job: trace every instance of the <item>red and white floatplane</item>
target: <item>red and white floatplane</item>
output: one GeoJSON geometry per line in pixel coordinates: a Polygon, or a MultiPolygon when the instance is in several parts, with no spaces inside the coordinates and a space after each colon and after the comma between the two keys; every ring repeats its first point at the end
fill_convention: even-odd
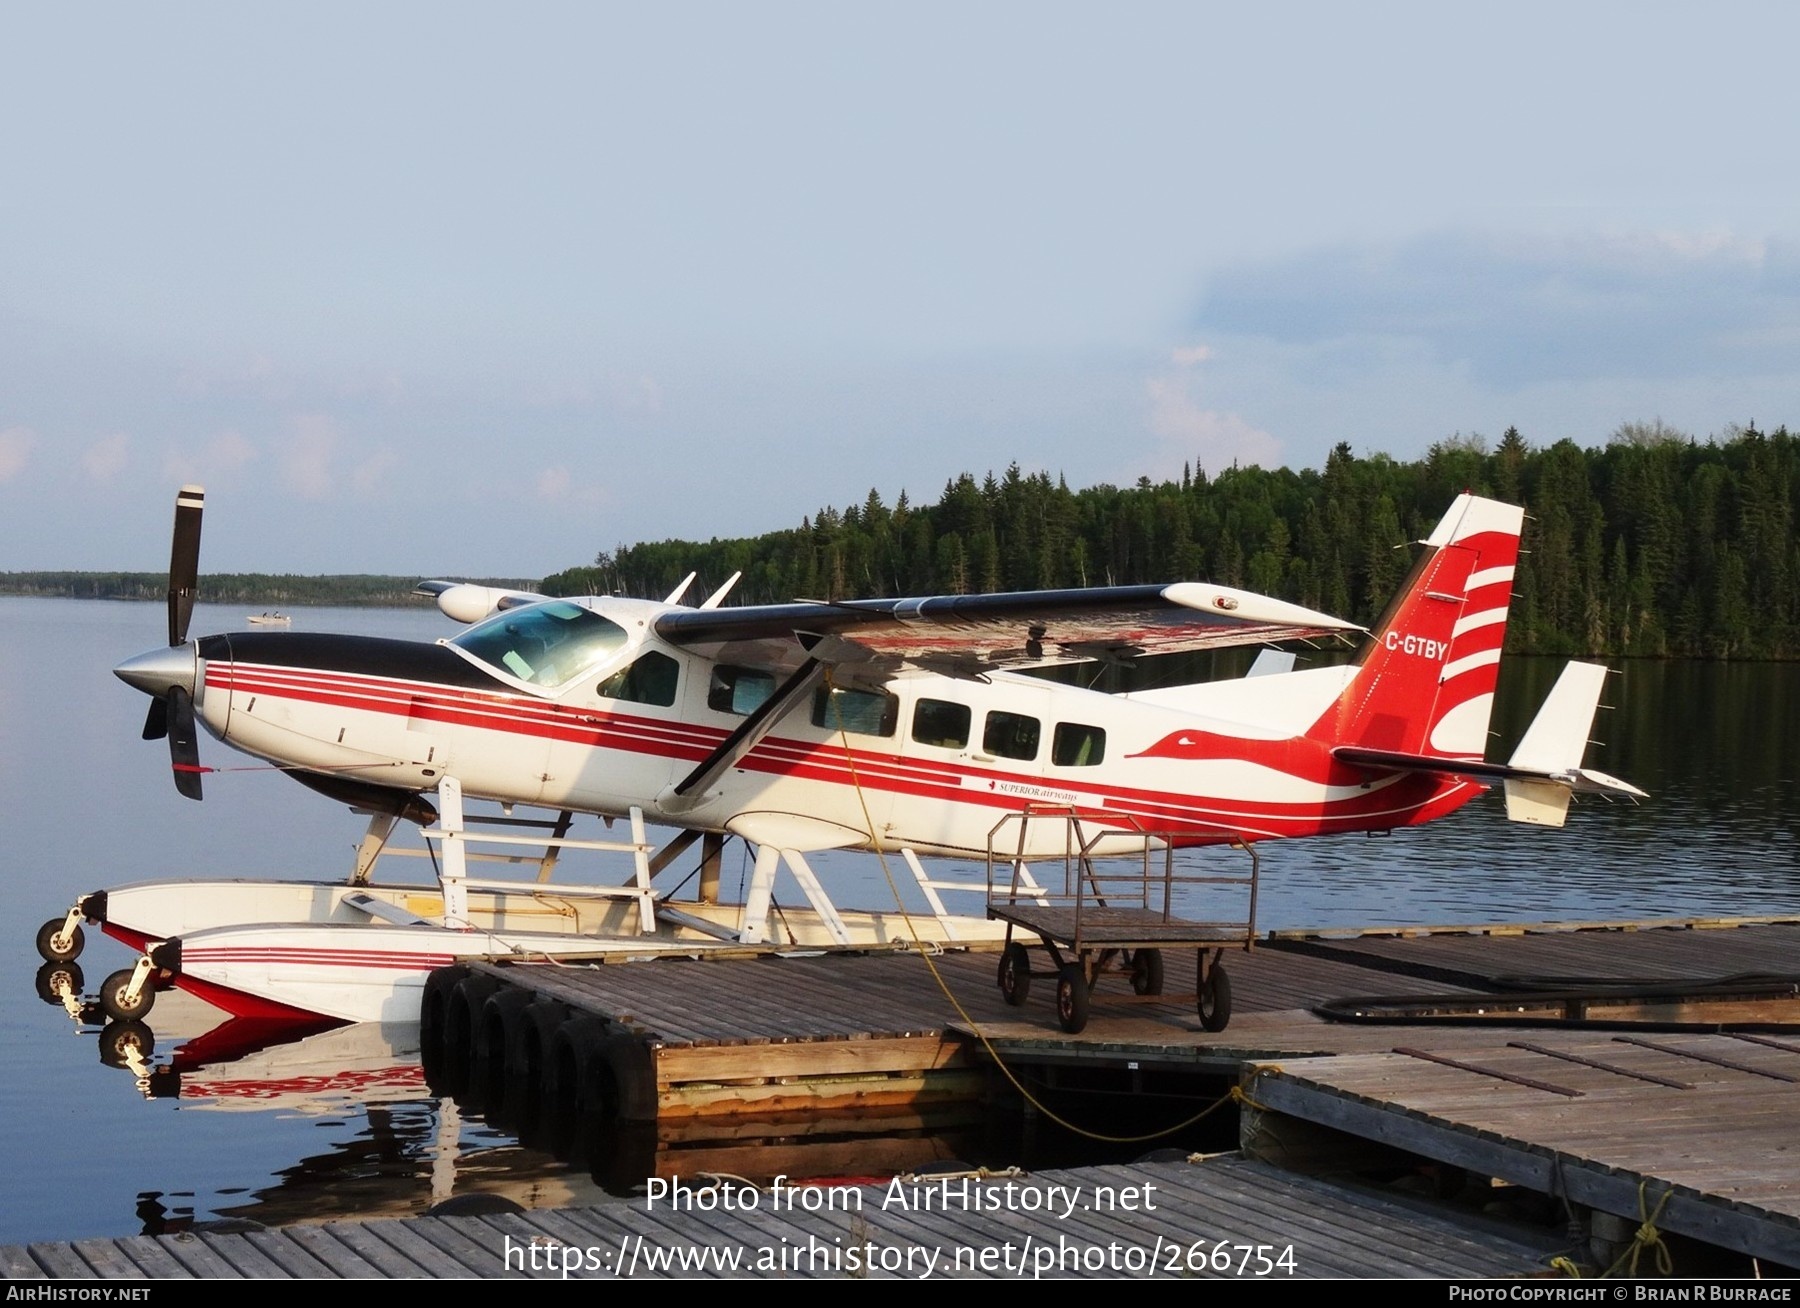
{"type": "MultiPolygon", "coordinates": [[[[421,585],[466,631],[438,643],[267,629],[188,639],[197,568],[202,492],[187,486],[178,498],[166,646],[122,663],[116,674],[153,698],[144,736],[168,738],[177,790],[201,797],[198,727],[372,817],[351,876],[342,883],[178,879],[96,891],[44,925],[37,942],[46,959],[74,958],[87,922],[142,952],[135,966],[108,977],[100,1001],[115,1018],[142,1015],[160,986],[178,985],[232,1013],[394,1021],[416,1017],[427,974],[458,959],[591,960],[751,948],[871,948],[899,942],[1012,939],[1007,923],[949,912],[921,859],[938,856],[993,865],[997,829],[1010,867],[1069,856],[1071,822],[1092,857],[1400,828],[1441,819],[1498,784],[1512,820],[1561,827],[1572,795],[1639,796],[1635,787],[1582,766],[1605,669],[1571,662],[1508,762],[1484,759],[1522,523],[1520,508],[1463,494],[1424,541],[1411,575],[1376,631],[1267,596],[1205,583],[724,607],[729,581],[697,606],[620,597],[554,598],[441,581],[421,585]],[[1251,645],[1366,638],[1356,660],[1295,670],[1293,656],[1266,650],[1246,677],[1112,695],[1041,675],[1046,668],[1251,645]],[[839,910],[807,858],[825,850],[869,850],[905,865],[928,912],[839,910]],[[401,820],[418,823],[437,872],[435,884],[384,884],[370,873],[401,820]],[[631,870],[617,885],[563,885],[548,874],[570,849],[623,854],[631,870]],[[720,849],[733,836],[755,850],[741,904],[719,900],[720,849]],[[567,835],[576,814],[629,821],[628,841],[582,841],[567,835]],[[694,891],[682,900],[653,881],[698,841],[694,891]],[[549,834],[507,833],[514,805],[549,811],[549,834]],[[472,833],[464,798],[501,805],[500,828],[472,833]],[[479,857],[509,859],[520,880],[471,875],[479,857]],[[777,910],[776,877],[784,868],[800,892],[777,910]],[[678,830],[658,851],[645,824],[678,830]]],[[[1216,951],[1201,960],[1202,990],[1224,971],[1216,951]]],[[[1059,988],[1087,963],[1057,956],[1059,988]]]]}

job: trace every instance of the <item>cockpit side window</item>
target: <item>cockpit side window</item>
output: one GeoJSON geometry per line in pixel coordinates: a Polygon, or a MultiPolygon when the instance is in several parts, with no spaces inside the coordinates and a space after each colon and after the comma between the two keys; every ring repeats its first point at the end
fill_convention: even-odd
{"type": "Polygon", "coordinates": [[[494,667],[501,668],[520,680],[547,687],[561,685],[607,659],[628,641],[625,630],[612,621],[581,606],[564,601],[553,601],[501,612],[454,638],[450,643],[494,667]]]}
{"type": "Polygon", "coordinates": [[[675,659],[658,651],[652,650],[643,654],[629,665],[600,682],[595,692],[601,697],[648,705],[669,706],[674,704],[679,680],[679,665],[675,659]]]}
{"type": "Polygon", "coordinates": [[[715,710],[743,716],[752,713],[771,697],[775,688],[775,678],[772,672],[731,665],[719,665],[713,669],[709,683],[708,706],[715,710]]]}

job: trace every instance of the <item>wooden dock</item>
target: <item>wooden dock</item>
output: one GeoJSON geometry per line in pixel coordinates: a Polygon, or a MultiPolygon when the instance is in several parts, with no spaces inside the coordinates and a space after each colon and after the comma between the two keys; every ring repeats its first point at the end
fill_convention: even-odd
{"type": "MultiPolygon", "coordinates": [[[[599,966],[481,965],[439,973],[428,993],[426,1049],[471,1112],[500,1085],[580,1123],[626,1186],[725,1173],[757,1178],[903,1172],[953,1151],[956,1131],[1024,1092],[1102,1123],[1187,1118],[1239,1087],[1238,1159],[1035,1174],[1027,1184],[1138,1184],[1153,1175],[1172,1205],[1157,1215],[1081,1213],[1049,1230],[1012,1211],[744,1214],[651,1210],[640,1200],[559,1212],[318,1226],[248,1234],[82,1242],[4,1251],[13,1275],[531,1275],[495,1262],[505,1239],[613,1252],[737,1247],[780,1251],[813,1241],[975,1251],[1065,1236],[1080,1250],[1159,1239],[1295,1246],[1299,1275],[1542,1275],[1550,1250],[1577,1227],[1590,1242],[1565,1254],[1591,1269],[1606,1266],[1608,1243],[1643,1222],[1764,1271],[1800,1269],[1800,1153],[1787,1139],[1800,1103],[1800,921],[1468,928],[1277,936],[1225,956],[1237,1000],[1229,1027],[1208,1033],[1194,1007],[1195,953],[1167,954],[1164,996],[1138,996],[1118,977],[1101,981],[1085,1031],[1061,1030],[1047,985],[1014,1008],[1000,995],[997,953],[892,951],[649,961],[599,966]],[[1352,1176],[1423,1180],[1534,1200],[1555,1239],[1492,1231],[1465,1211],[1424,1220],[1401,1199],[1344,1182],[1352,1176]]],[[[719,1274],[643,1264],[629,1275],[719,1274]]],[[[825,1266],[773,1274],[859,1274],[825,1266]]]]}
{"type": "Polygon", "coordinates": [[[1191,1278],[1251,1280],[1400,1277],[1460,1279],[1551,1275],[1553,1259],[1567,1252],[1555,1238],[1469,1215],[1432,1212],[1397,1197],[1285,1172],[1243,1158],[1049,1171],[981,1180],[934,1176],[835,1191],[831,1207],[808,1212],[792,1190],[787,1208],[768,1190],[728,1211],[697,1196],[686,1206],[645,1201],[508,1214],[328,1223],[255,1232],[96,1239],[0,1247],[0,1274],[21,1279],[339,1278],[563,1279],[562,1267],[572,1266],[569,1279],[860,1279],[1191,1278]]]}
{"type": "Polygon", "coordinates": [[[1793,1126],[1800,1118],[1800,1033],[1788,1040],[1756,1035],[1614,1034],[1602,1037],[1518,1033],[1452,1052],[1406,1046],[1383,1052],[1310,1059],[1251,1069],[1244,1088],[1254,1109],[1246,1114],[1243,1135],[1253,1152],[1278,1159],[1286,1153],[1279,1124],[1267,1127],[1277,1143],[1260,1148],[1261,1113],[1277,1113],[1540,1192],[1583,1209],[1598,1209],[1787,1267],[1800,1267],[1800,1149],[1793,1126]]]}
{"type": "Polygon", "coordinates": [[[1167,956],[1167,997],[1138,997],[1117,980],[1096,989],[1091,1023],[1077,1036],[1059,1029],[1046,995],[1012,1008],[1001,997],[994,954],[951,951],[926,960],[908,952],[710,961],[671,960],[616,968],[490,968],[488,975],[625,1032],[645,1051],[640,1092],[622,1096],[665,1144],[646,1172],[678,1175],[694,1156],[723,1125],[786,1113],[823,1120],[843,1110],[946,1109],[1010,1094],[993,1070],[1000,1062],[1034,1095],[1071,1090],[1131,1096],[1154,1074],[1159,1098],[1190,1109],[1243,1078],[1255,1110],[1244,1115],[1243,1143],[1292,1164],[1294,1128],[1276,1129],[1276,1115],[1300,1118],[1343,1137],[1324,1149],[1315,1131],[1305,1156],[1388,1166],[1400,1150],[1417,1164],[1457,1167],[1630,1220],[1638,1217],[1638,1192],[1662,1194],[1672,1230],[1779,1265],[1800,1266],[1800,1212],[1785,1208],[1786,1185],[1800,1193],[1800,1163],[1775,1132],[1800,1104],[1800,1003],[1776,979],[1800,977],[1800,923],[1761,921],[1616,927],[1484,928],[1272,939],[1252,952],[1227,952],[1238,1004],[1226,1031],[1205,1032],[1191,1002],[1196,959],[1188,951],[1167,956]],[[1651,1019],[1668,1034],[1603,1033],[1534,1008],[1538,987],[1597,986],[1591,1012],[1651,1019]],[[1399,997],[1469,1019],[1326,1021],[1314,1009],[1399,997]],[[1680,1025],[1795,1026],[1775,1042],[1680,1034],[1680,1025]],[[1740,1064],[1707,1065],[1693,1040],[1732,1040],[1740,1064]],[[1635,1008],[1603,997],[1630,983],[1661,995],[1635,1008]],[[1539,1071],[1513,1083],[1494,1073],[1523,1064],[1554,1066],[1563,1080],[1539,1071]],[[1690,1118],[1707,1128],[1692,1150],[1680,1136],[1690,1118]],[[1702,1170],[1675,1167],[1686,1158],[1706,1160],[1702,1170]]]}

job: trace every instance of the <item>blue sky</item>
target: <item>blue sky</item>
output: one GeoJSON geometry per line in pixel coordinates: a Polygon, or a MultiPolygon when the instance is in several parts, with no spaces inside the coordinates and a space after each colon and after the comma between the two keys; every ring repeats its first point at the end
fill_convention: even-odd
{"type": "Polygon", "coordinates": [[[878,490],[930,500],[954,474],[1019,464],[1086,484],[1247,462],[1317,467],[1336,442],[1410,458],[1453,433],[1601,443],[1621,423],[1659,418],[1702,439],[1732,423],[1800,419],[1800,135],[1791,64],[1800,11],[1774,4],[1014,4],[8,5],[0,26],[0,568],[163,568],[175,487],[196,479],[210,492],[202,570],[541,576],[633,539],[758,533],[878,490]]]}

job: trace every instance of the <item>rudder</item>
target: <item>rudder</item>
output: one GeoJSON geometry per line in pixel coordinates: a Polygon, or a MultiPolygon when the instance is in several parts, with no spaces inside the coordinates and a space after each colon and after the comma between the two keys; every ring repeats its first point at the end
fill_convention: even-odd
{"type": "Polygon", "coordinates": [[[1428,547],[1375,632],[1349,685],[1307,734],[1331,744],[1467,760],[1483,757],[1517,560],[1523,509],[1467,494],[1460,495],[1424,544],[1428,547]]]}

